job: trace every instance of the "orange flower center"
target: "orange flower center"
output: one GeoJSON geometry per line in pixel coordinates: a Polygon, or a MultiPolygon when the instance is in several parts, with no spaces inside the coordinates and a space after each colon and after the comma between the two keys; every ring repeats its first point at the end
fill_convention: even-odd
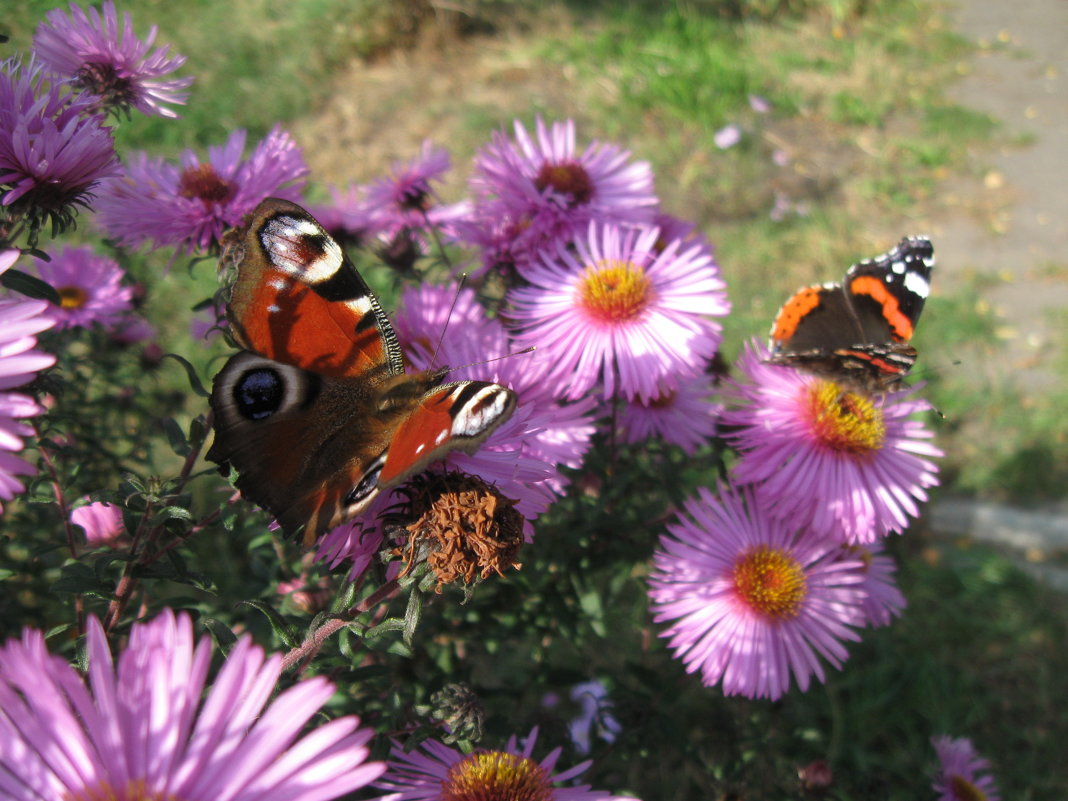
{"type": "Polygon", "coordinates": [[[85,787],[75,791],[70,791],[64,794],[63,801],[180,801],[175,795],[147,790],[144,779],[130,782],[123,788],[118,790],[106,782],[102,782],[92,787],[85,787]]]}
{"type": "Polygon", "coordinates": [[[763,546],[750,551],[739,558],[734,565],[733,576],[736,593],[750,608],[768,618],[779,620],[791,619],[797,616],[807,592],[807,583],[803,567],[797,560],[780,550],[763,546]]]}
{"type": "Polygon", "coordinates": [[[857,455],[872,453],[881,449],[885,443],[886,427],[882,411],[876,407],[870,398],[843,390],[836,382],[820,380],[802,390],[808,394],[807,407],[811,429],[817,440],[830,450],[857,455]]]}
{"type": "Polygon", "coordinates": [[[232,184],[219,176],[209,162],[185,169],[180,177],[178,192],[180,196],[191,199],[195,198],[199,199],[206,205],[225,202],[232,196],[234,189],[232,184]]]}
{"type": "Polygon", "coordinates": [[[641,268],[631,262],[616,260],[605,260],[589,266],[581,280],[579,287],[581,305],[596,318],[613,323],[620,323],[638,318],[654,297],[651,281],[641,268]]]}
{"type": "Polygon", "coordinates": [[[442,784],[441,801],[550,801],[553,797],[550,777],[544,769],[531,759],[498,751],[471,754],[453,765],[449,770],[442,784]]]}
{"type": "Polygon", "coordinates": [[[570,196],[572,207],[588,203],[593,195],[593,186],[588,173],[581,165],[575,162],[550,163],[546,162],[540,169],[534,181],[536,187],[540,192],[547,188],[551,188],[556,192],[570,196]]]}
{"type": "Polygon", "coordinates": [[[89,296],[87,292],[80,287],[74,286],[66,286],[57,288],[57,293],[60,298],[60,306],[64,309],[78,309],[84,306],[89,300],[89,296]]]}

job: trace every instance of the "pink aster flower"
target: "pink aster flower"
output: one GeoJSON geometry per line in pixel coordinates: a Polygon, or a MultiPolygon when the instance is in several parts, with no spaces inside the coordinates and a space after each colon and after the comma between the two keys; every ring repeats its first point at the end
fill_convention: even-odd
{"type": "Polygon", "coordinates": [[[387,240],[391,239],[403,230],[417,231],[432,228],[448,238],[453,238],[452,224],[468,214],[470,205],[464,202],[448,205],[441,203],[433,187],[451,167],[451,157],[445,149],[436,147],[428,140],[423,142],[419,156],[410,161],[393,163],[389,175],[375,180],[366,188],[367,206],[371,213],[373,230],[387,240]]]}
{"type": "Polygon", "coordinates": [[[42,633],[27,628],[20,640],[9,640],[0,650],[0,794],[14,801],[121,798],[181,799],[185,801],[256,801],[267,798],[295,801],[328,801],[369,783],[381,775],[385,765],[368,761],[370,732],[352,715],[319,725],[301,738],[302,731],[334,693],[334,686],[320,676],[303,681],[273,697],[281,674],[281,656],[267,657],[246,635],[234,646],[211,686],[206,685],[213,652],[208,636],[195,643],[191,618],[166,610],[150,622],[133,626],[128,643],[114,664],[102,627],[94,618],[88,622],[88,681],[61,658],[48,654],[42,633]]]}
{"type": "Polygon", "coordinates": [[[126,112],[132,107],[149,116],[176,117],[176,113],[162,104],[185,104],[192,78],[159,80],[184,65],[185,56],[170,55],[168,46],[149,51],[157,33],[157,26],[152,26],[144,42],[134,35],[130,13],[124,13],[121,30],[113,1],[105,0],[100,14],[95,7],[85,11],[72,2],[68,16],[61,8],[50,11],[34,35],[34,50],[43,63],[53,72],[73,80],[75,85],[98,97],[102,106],[126,112]]]}
{"type": "Polygon", "coordinates": [[[932,744],[941,763],[932,788],[939,793],[938,801],[1001,801],[993,778],[988,774],[989,763],[977,754],[971,741],[966,738],[951,738],[947,736],[932,737],[932,744]]]}
{"type": "Polygon", "coordinates": [[[692,454],[703,445],[707,444],[717,431],[717,421],[723,407],[711,398],[715,379],[704,372],[680,381],[677,390],[667,390],[646,403],[637,398],[626,401],[618,418],[618,435],[621,442],[634,443],[656,440],[679,446],[688,454],[692,454]]]}
{"type": "Polygon", "coordinates": [[[154,248],[171,244],[186,253],[205,252],[217,244],[224,230],[239,224],[261,201],[271,195],[299,201],[299,190],[308,171],[299,148],[287,133],[277,126],[257,145],[247,159],[242,159],[246,138],[244,130],[234,131],[223,147],[210,147],[208,160],[202,163],[192,150],[182,152],[177,166],[141,153],[134,156],[123,178],[110,180],[101,186],[97,220],[106,232],[121,244],[134,247],[149,241],[154,248]]]}
{"type": "Polygon", "coordinates": [[[104,502],[93,502],[75,509],[71,511],[70,516],[71,523],[82,528],[85,534],[87,544],[91,547],[98,547],[105,546],[114,547],[125,532],[121,507],[104,502]]]}
{"type": "Polygon", "coordinates": [[[765,350],[754,344],[747,348],[737,366],[741,379],[726,384],[740,406],[723,413],[722,424],[734,430],[729,438],[743,455],[734,468],[737,481],[759,485],[757,490],[776,516],[802,522],[846,544],[870,544],[891,531],[902,531],[919,513],[918,502],[926,501],[926,488],[937,484],[937,466],[928,459],[943,455],[931,442],[932,432],[910,416],[930,409],[928,402],[913,397],[919,386],[869,398],[827,379],[819,378],[791,367],[767,364],[765,350]]]}
{"type": "Polygon", "coordinates": [[[559,238],[584,229],[592,219],[634,224],[650,222],[658,201],[654,193],[652,171],[646,161],[631,161],[629,152],[609,144],[593,142],[580,153],[576,144],[575,124],[572,120],[547,125],[538,117],[533,138],[519,121],[514,122],[514,142],[502,133],[495,133],[491,142],[476,155],[471,186],[479,200],[496,198],[500,203],[499,215],[513,221],[517,239],[515,251],[529,253],[554,244],[559,238]]]}
{"type": "MultiPolygon", "coordinates": [[[[45,301],[21,301],[10,299],[0,299],[0,501],[8,501],[26,489],[16,475],[33,475],[36,471],[32,465],[15,455],[24,448],[23,437],[33,436],[33,427],[19,421],[42,413],[45,409],[27,395],[5,391],[33,381],[38,371],[55,364],[55,356],[34,350],[37,343],[35,335],[52,327],[55,322],[45,313],[48,305],[45,301]]],[[[0,503],[0,514],[4,509],[0,503]]]]}
{"type": "Polygon", "coordinates": [[[605,397],[637,397],[647,403],[664,392],[677,390],[680,378],[701,372],[720,344],[720,327],[709,317],[725,314],[729,309],[715,262],[700,245],[678,240],[660,244],[658,228],[628,228],[591,222],[586,234],[573,239],[573,249],[563,249],[524,272],[529,285],[513,290],[507,298],[513,307],[509,315],[519,329],[517,344],[537,346],[539,357],[553,364],[557,381],[566,382],[566,397],[578,398],[601,383],[605,397]]]}
{"type": "Polygon", "coordinates": [[[71,226],[76,206],[88,207],[92,190],[103,179],[119,173],[111,128],[103,126],[104,115],[91,113],[90,102],[85,97],[71,95],[66,87],[45,82],[39,62],[22,65],[16,58],[0,62],[0,203],[9,215],[26,214],[37,228],[47,220],[60,229],[71,226]]]}
{"type": "Polygon", "coordinates": [[[435,741],[425,741],[408,753],[396,742],[392,749],[387,774],[374,786],[390,792],[379,801],[444,801],[461,798],[506,799],[544,799],[548,801],[629,801],[611,793],[591,790],[588,785],[569,785],[570,780],[585,771],[592,763],[588,761],[559,772],[557,766],[561,751],[558,747],[538,762],[533,757],[538,731],[536,726],[520,747],[515,736],[511,737],[503,750],[479,750],[467,755],[435,741]]]}
{"type": "Polygon", "coordinates": [[[516,353],[501,322],[488,317],[469,288],[457,292],[455,286],[425,286],[405,292],[397,316],[399,332],[424,331],[422,336],[410,339],[409,356],[413,365],[422,369],[445,365],[451,367],[448,380],[472,379],[496,382],[515,391],[519,401],[514,415],[474,454],[453,453],[448,456],[445,464],[495,480],[504,495],[520,500],[518,510],[532,520],[566,487],[567,481],[556,469],[559,464],[573,469],[580,466],[596,430],[592,418],[597,403],[589,398],[573,402],[565,400],[566,388],[549,375],[549,364],[530,353],[516,353]],[[517,453],[522,457],[509,466],[506,456],[517,453]],[[445,321],[451,307],[453,311],[446,328],[445,321]],[[543,483],[553,491],[545,493],[543,483]],[[529,495],[529,506],[523,503],[529,495]]]}
{"type": "Polygon", "coordinates": [[[840,558],[840,548],[824,538],[770,517],[750,489],[737,490],[721,487],[718,498],[704,488],[685,505],[686,516],[669,527],[654,555],[654,570],[649,579],[654,620],[672,623],[662,634],[690,672],[700,671],[704,686],[722,685],[724,694],[776,700],[788,691],[792,675],[801,691],[807,690],[812,675],[824,682],[821,656],[837,669],[848,656],[841,641],[860,639],[853,629],[864,625],[861,563],[840,558]]]}
{"type": "Polygon", "coordinates": [[[59,306],[51,306],[49,312],[59,329],[75,327],[88,327],[97,324],[107,327],[119,324],[132,305],[133,288],[122,283],[125,273],[115,260],[95,254],[90,246],[65,247],[48,262],[38,261],[35,266],[39,277],[56,289],[61,301],[59,306]]]}
{"type": "Polygon", "coordinates": [[[884,553],[881,543],[876,543],[870,546],[847,546],[843,553],[844,558],[851,560],[861,559],[863,580],[861,587],[865,595],[863,607],[868,626],[875,628],[889,625],[895,617],[899,617],[907,604],[905,597],[898,588],[894,579],[896,565],[892,557],[884,553]]]}

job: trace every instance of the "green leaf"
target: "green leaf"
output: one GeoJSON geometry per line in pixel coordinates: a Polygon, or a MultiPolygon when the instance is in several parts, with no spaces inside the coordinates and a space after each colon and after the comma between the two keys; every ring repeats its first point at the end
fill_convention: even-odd
{"type": "Polygon", "coordinates": [[[414,589],[410,594],[404,618],[403,639],[405,643],[411,645],[416,628],[417,628],[422,615],[422,602],[423,596],[421,592],[414,589]]]}
{"type": "Polygon", "coordinates": [[[61,305],[61,299],[54,287],[41,279],[18,270],[9,270],[0,276],[0,286],[4,287],[33,299],[45,300],[57,305],[61,305]]]}
{"type": "Polygon", "coordinates": [[[208,632],[224,655],[228,655],[233,646],[237,641],[237,637],[227,625],[217,619],[208,617],[210,618],[201,618],[201,624],[208,632]]]}
{"type": "Polygon", "coordinates": [[[183,430],[176,420],[172,417],[167,417],[162,420],[162,425],[172,451],[177,455],[183,457],[187,456],[192,450],[183,430]]]}
{"type": "Polygon", "coordinates": [[[287,648],[296,648],[301,644],[302,640],[298,631],[288,623],[278,611],[261,600],[247,600],[240,603],[255,608],[267,617],[275,633],[287,648]]]}
{"type": "Polygon", "coordinates": [[[190,386],[194,393],[204,398],[210,397],[210,393],[204,387],[195,369],[191,363],[183,357],[174,353],[166,353],[163,358],[171,358],[178,362],[186,371],[190,386]]]}

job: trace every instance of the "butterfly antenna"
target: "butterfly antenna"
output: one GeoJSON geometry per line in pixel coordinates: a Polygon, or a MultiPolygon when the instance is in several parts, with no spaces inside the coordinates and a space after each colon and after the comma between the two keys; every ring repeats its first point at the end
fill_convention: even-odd
{"type": "Polygon", "coordinates": [[[430,360],[431,364],[437,364],[437,356],[442,346],[444,339],[446,333],[461,292],[468,277],[466,273],[461,273],[458,278],[457,288],[453,298],[442,330],[430,360]]]}
{"type": "Polygon", "coordinates": [[[488,359],[450,367],[447,369],[450,371],[490,364],[517,356],[526,354],[536,351],[536,346],[531,345],[521,350],[510,352],[500,356],[488,359]]]}

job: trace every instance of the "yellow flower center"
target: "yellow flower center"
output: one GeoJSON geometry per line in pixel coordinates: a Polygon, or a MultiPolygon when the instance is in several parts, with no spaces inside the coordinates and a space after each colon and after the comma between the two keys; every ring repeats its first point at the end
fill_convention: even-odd
{"type": "Polygon", "coordinates": [[[536,188],[541,191],[548,187],[561,194],[569,195],[571,199],[570,207],[588,203],[593,196],[593,186],[588,173],[583,166],[575,162],[550,163],[546,162],[541,167],[534,181],[536,188]]]}
{"type": "Polygon", "coordinates": [[[870,398],[843,390],[836,382],[820,380],[802,390],[808,393],[808,409],[811,428],[818,441],[830,450],[857,455],[867,454],[882,449],[885,439],[886,427],[882,411],[876,407],[870,398]]]}
{"type": "Polygon", "coordinates": [[[441,801],[551,801],[553,795],[550,776],[543,768],[531,759],[499,751],[492,751],[472,754],[451,766],[442,784],[441,801]]]}
{"type": "Polygon", "coordinates": [[[63,797],[63,801],[180,801],[175,795],[148,790],[145,785],[145,780],[130,781],[122,790],[117,790],[106,782],[66,793],[63,797]]]}
{"type": "Polygon", "coordinates": [[[762,546],[751,551],[739,558],[734,565],[733,576],[735,588],[738,595],[750,608],[766,617],[778,620],[790,619],[797,616],[807,592],[807,583],[803,567],[797,560],[780,550],[762,546]]]}
{"type": "Polygon", "coordinates": [[[588,266],[579,286],[580,303],[593,316],[604,321],[618,323],[629,321],[639,317],[653,299],[652,282],[642,269],[631,261],[605,260],[588,266]]]}
{"type": "Polygon", "coordinates": [[[88,293],[80,287],[76,286],[65,286],[57,288],[57,293],[60,298],[60,306],[64,309],[77,309],[83,307],[89,299],[88,293]]]}
{"type": "Polygon", "coordinates": [[[949,782],[953,798],[957,801],[987,801],[988,796],[972,783],[958,775],[953,775],[949,782]]]}

